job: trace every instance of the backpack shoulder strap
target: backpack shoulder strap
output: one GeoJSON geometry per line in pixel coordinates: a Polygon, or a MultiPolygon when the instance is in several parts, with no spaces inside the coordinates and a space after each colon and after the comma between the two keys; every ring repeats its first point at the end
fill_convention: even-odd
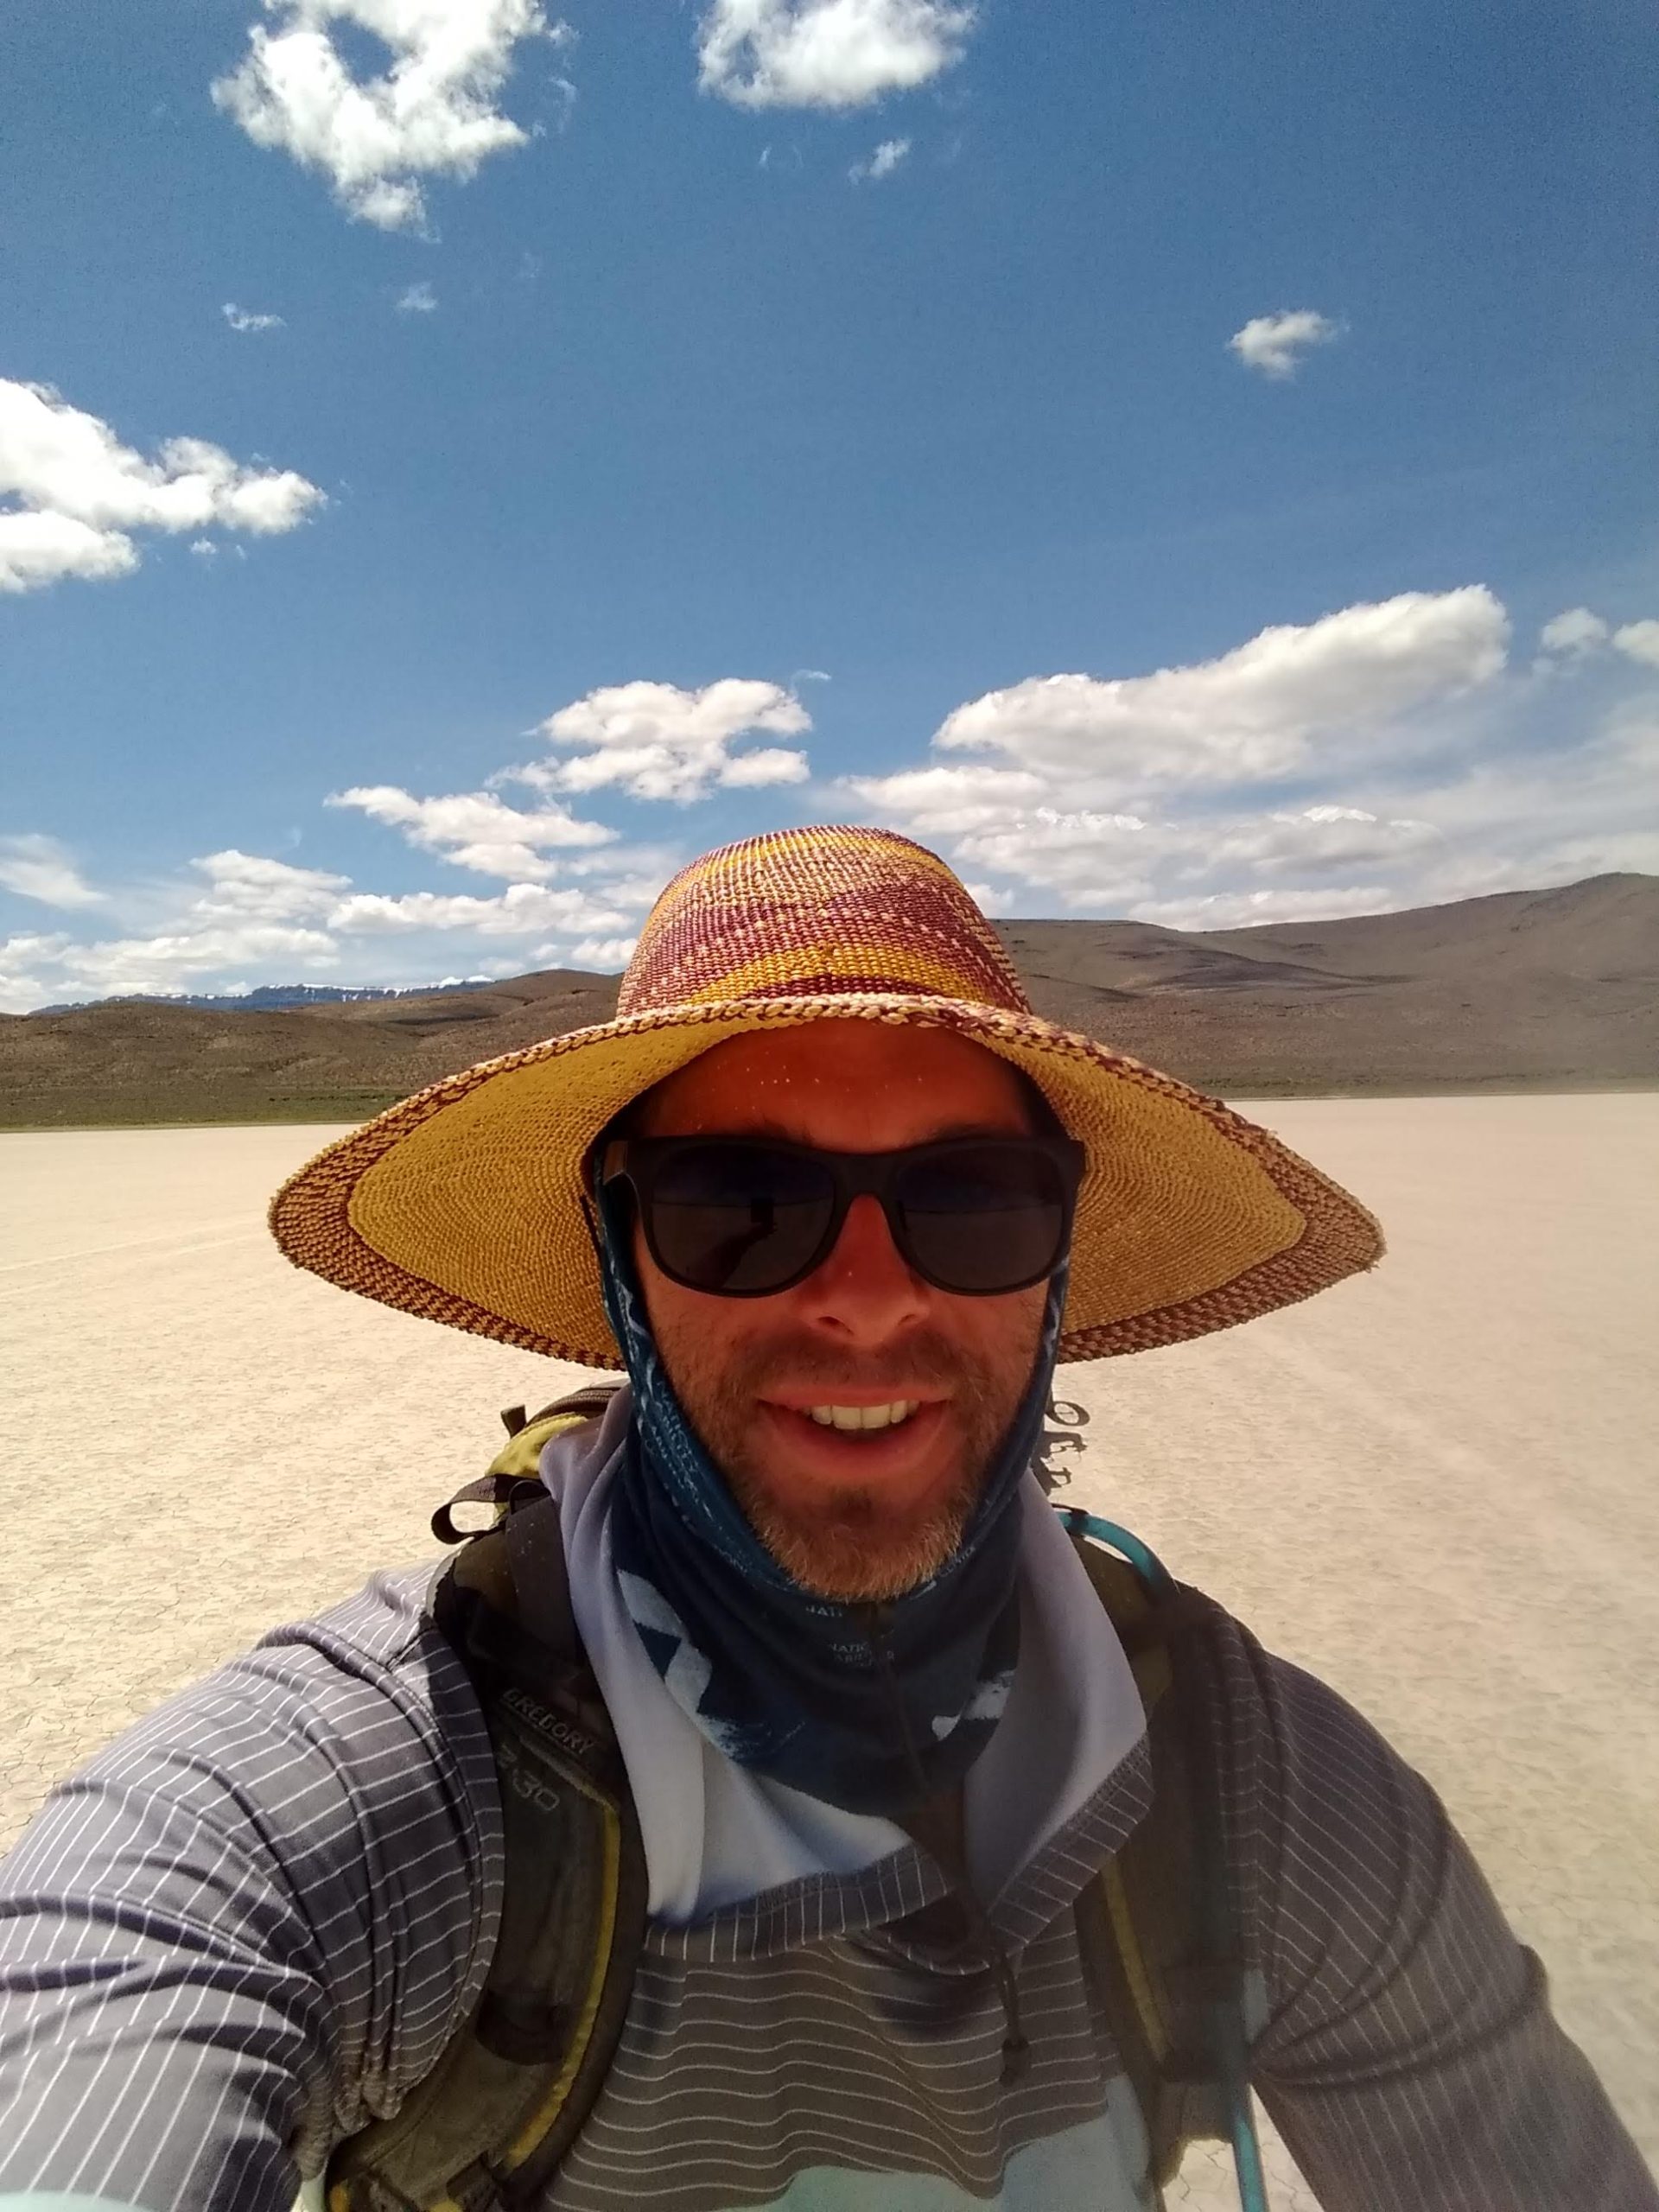
{"type": "Polygon", "coordinates": [[[501,1419],[509,1438],[480,1478],[465,1485],[432,1515],[432,1531],[442,1543],[453,1546],[493,1525],[516,1503],[522,1503],[540,1489],[539,1460],[545,1445],[556,1436],[602,1417],[621,1384],[618,1382],[591,1384],[554,1402],[531,1416],[522,1404],[503,1408],[501,1419]],[[454,1509],[459,1506],[488,1509],[488,1518],[463,1526],[454,1518],[454,1509]],[[521,1495],[518,1484],[530,1485],[521,1495]]]}
{"type": "Polygon", "coordinates": [[[1110,1524],[1093,1524],[1129,1550],[1135,1564],[1087,1540],[1084,1515],[1064,1514],[1085,1569],[1124,1647],[1146,1709],[1153,1784],[1152,1810],[1077,1900],[1077,1920],[1084,1955],[1147,2126],[1153,2177],[1160,2186],[1173,2178],[1188,2141],[1232,2136],[1225,2058],[1215,2035],[1217,2010],[1229,2009],[1242,2024],[1242,1962],[1209,1890],[1226,1875],[1220,1862],[1213,1725],[1193,1646],[1219,1616],[1211,1600],[1173,1581],[1152,1554],[1110,1524]]]}
{"type": "MultiPolygon", "coordinates": [[[[327,2174],[327,2212],[510,2212],[533,2201],[554,2175],[589,2112],[613,2057],[632,1993],[646,1921],[647,1877],[639,1827],[615,1736],[575,1627],[556,1499],[511,1467],[484,1478],[513,1486],[495,1499],[495,1524],[469,1538],[434,1586],[430,1618],[467,1667],[489,1731],[499,1783],[505,1864],[502,1917],[486,1986],[472,2013],[393,2119],[374,2123],[336,2148],[327,2174]]],[[[511,1440],[573,1425],[568,1404],[519,1424],[511,1440]]]]}

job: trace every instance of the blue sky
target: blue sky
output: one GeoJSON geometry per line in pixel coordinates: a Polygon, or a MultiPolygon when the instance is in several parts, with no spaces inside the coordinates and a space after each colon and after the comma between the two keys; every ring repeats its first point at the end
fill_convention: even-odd
{"type": "Polygon", "coordinates": [[[1655,23],[1637,0],[1353,9],[1014,0],[630,0],[607,7],[485,0],[162,0],[115,13],[12,0],[0,150],[9,220],[0,367],[0,1009],[107,993],[293,981],[398,982],[621,960],[645,904],[679,861],[726,838],[810,817],[886,821],[945,852],[995,912],[1137,915],[1188,927],[1357,912],[1659,865],[1659,543],[1656,543],[1655,23]]]}

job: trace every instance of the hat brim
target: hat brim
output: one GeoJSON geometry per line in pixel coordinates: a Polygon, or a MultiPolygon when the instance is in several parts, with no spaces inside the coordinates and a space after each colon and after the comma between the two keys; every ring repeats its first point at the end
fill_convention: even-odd
{"type": "Polygon", "coordinates": [[[1154,1348],[1205,1334],[1303,1299],[1375,1262],[1383,1249],[1379,1225],[1361,1205],[1266,1131],[1215,1099],[1093,1039],[1026,1014],[958,1001],[894,993],[735,1000],[649,1012],[553,1038],[451,1076],[402,1102],[324,1150],[283,1185],[270,1205],[271,1230],[291,1262],[341,1287],[422,1317],[578,1364],[613,1369],[620,1358],[606,1317],[584,1205],[584,1161],[596,1136],[632,1099],[728,1038],[747,1032],[840,1020],[927,1027],[958,1033],[1013,1063],[1035,1081],[1089,1157],[1077,1205],[1060,1359],[1077,1360],[1154,1348]]]}

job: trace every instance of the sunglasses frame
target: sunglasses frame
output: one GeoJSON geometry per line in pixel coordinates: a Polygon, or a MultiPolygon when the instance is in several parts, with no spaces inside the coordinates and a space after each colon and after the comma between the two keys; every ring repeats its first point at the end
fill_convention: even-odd
{"type": "Polygon", "coordinates": [[[613,1140],[605,1146],[597,1178],[601,1185],[626,1182],[652,1260],[670,1280],[703,1295],[752,1299],[780,1294],[808,1279],[836,1249],[854,1198],[868,1194],[878,1199],[894,1245],[907,1266],[931,1286],[950,1295],[970,1297],[1007,1295],[1049,1278],[1069,1249],[1077,1194],[1086,1165],[1086,1147],[1065,1135],[991,1133],[980,1136],[963,1135],[881,1153],[842,1153],[768,1136],[733,1135],[613,1140]],[[677,1154],[710,1148],[766,1152],[812,1161],[829,1171],[834,1193],[823,1234],[806,1262],[782,1281],[760,1288],[711,1290],[668,1266],[658,1248],[652,1216],[652,1197],[658,1173],[677,1154]],[[897,1210],[897,1183],[905,1168],[916,1162],[989,1148],[1039,1154],[1058,1170],[1062,1205],[1061,1224],[1053,1256],[1044,1268],[1015,1282],[984,1290],[963,1290],[941,1282],[918,1260],[897,1210]]]}

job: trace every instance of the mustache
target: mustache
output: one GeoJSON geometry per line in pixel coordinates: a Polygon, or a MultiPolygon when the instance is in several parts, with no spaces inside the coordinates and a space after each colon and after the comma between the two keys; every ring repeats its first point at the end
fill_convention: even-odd
{"type": "Polygon", "coordinates": [[[782,1332],[752,1344],[728,1370],[722,1395],[748,1398],[765,1395],[766,1384],[823,1389],[828,1394],[842,1386],[859,1390],[889,1389],[896,1398],[912,1385],[937,1386],[957,1396],[976,1396],[988,1387],[984,1370],[940,1332],[918,1331],[900,1346],[870,1354],[844,1353],[796,1334],[782,1332]]]}

